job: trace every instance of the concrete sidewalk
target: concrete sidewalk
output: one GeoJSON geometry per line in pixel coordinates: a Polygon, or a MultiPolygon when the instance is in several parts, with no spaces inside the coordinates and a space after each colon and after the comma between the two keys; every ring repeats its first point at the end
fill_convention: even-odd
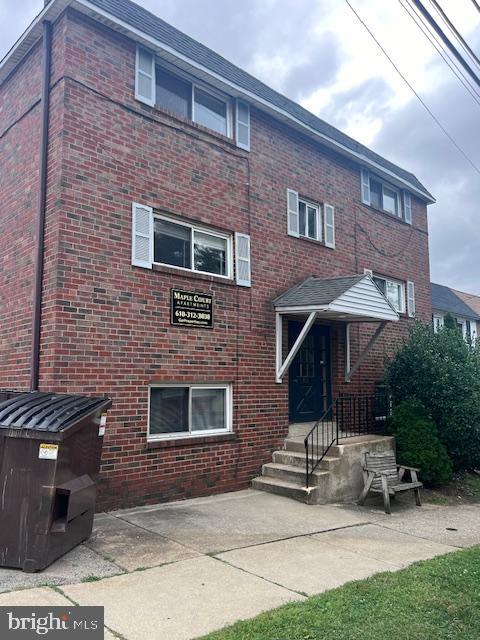
{"type": "Polygon", "coordinates": [[[394,571],[416,561],[480,543],[480,506],[445,507],[429,505],[417,509],[410,501],[395,501],[393,516],[385,515],[379,502],[363,508],[352,505],[326,505],[310,506],[271,494],[250,490],[241,492],[98,515],[92,538],[40,574],[32,575],[0,569],[0,606],[26,604],[104,605],[105,609],[106,637],[120,637],[130,640],[186,640],[286,603],[383,571],[394,571]]]}

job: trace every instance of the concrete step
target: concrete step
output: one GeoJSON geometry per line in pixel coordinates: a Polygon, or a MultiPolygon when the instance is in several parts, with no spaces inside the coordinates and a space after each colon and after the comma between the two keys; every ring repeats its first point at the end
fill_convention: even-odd
{"type": "MultiPolygon", "coordinates": [[[[290,451],[301,452],[305,455],[305,451],[304,438],[302,437],[289,438],[285,439],[284,444],[285,450],[290,451]]],[[[314,447],[314,450],[317,455],[319,450],[323,454],[324,448],[320,446],[318,448],[314,447]]]]}
{"type": "MultiPolygon", "coordinates": [[[[275,463],[300,467],[305,470],[305,453],[303,452],[281,450],[273,452],[273,462],[275,463]]],[[[329,470],[332,467],[340,460],[340,458],[331,456],[329,451],[320,464],[321,469],[329,470]]]]}
{"type": "Polygon", "coordinates": [[[298,500],[302,502],[308,503],[312,500],[312,496],[315,491],[315,487],[310,487],[308,490],[306,487],[299,484],[282,480],[276,478],[261,476],[252,480],[252,489],[261,490],[280,495],[298,500]]]}
{"type": "MultiPolygon", "coordinates": [[[[262,476],[267,477],[276,478],[301,485],[305,485],[305,470],[300,467],[274,463],[268,463],[263,465],[262,470],[262,476]]],[[[317,486],[325,482],[329,475],[329,471],[316,469],[312,474],[310,480],[311,485],[317,486]]]]}
{"type": "MultiPolygon", "coordinates": [[[[293,438],[298,437],[305,437],[311,430],[315,425],[316,421],[312,422],[300,423],[291,423],[289,426],[288,436],[293,438]]],[[[333,424],[336,425],[336,421],[333,421],[333,424]]]]}

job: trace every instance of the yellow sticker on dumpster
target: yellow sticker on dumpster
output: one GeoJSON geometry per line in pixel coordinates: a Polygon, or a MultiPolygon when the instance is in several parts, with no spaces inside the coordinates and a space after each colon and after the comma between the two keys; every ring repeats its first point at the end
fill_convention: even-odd
{"type": "Polygon", "coordinates": [[[39,459],[48,460],[56,460],[58,456],[58,445],[41,443],[39,449],[39,459]]]}

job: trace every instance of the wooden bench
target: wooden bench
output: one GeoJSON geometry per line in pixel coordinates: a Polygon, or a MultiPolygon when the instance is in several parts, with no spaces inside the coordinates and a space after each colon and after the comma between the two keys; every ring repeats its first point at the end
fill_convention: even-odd
{"type": "Polygon", "coordinates": [[[416,505],[421,507],[420,493],[420,489],[424,485],[418,481],[417,473],[420,469],[397,464],[395,454],[391,453],[367,453],[365,455],[365,464],[363,468],[365,485],[358,501],[358,505],[363,505],[369,492],[379,493],[383,494],[385,512],[391,515],[390,500],[390,496],[394,497],[397,493],[410,490],[413,490],[415,494],[416,505]],[[411,482],[404,482],[403,480],[406,469],[410,472],[411,482]]]}

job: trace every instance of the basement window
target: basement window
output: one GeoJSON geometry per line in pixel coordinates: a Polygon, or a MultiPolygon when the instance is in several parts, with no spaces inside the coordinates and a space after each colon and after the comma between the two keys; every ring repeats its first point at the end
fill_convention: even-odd
{"type": "Polygon", "coordinates": [[[227,385],[210,386],[204,385],[178,386],[150,386],[148,439],[162,439],[221,434],[231,431],[231,387],[227,385]]]}

